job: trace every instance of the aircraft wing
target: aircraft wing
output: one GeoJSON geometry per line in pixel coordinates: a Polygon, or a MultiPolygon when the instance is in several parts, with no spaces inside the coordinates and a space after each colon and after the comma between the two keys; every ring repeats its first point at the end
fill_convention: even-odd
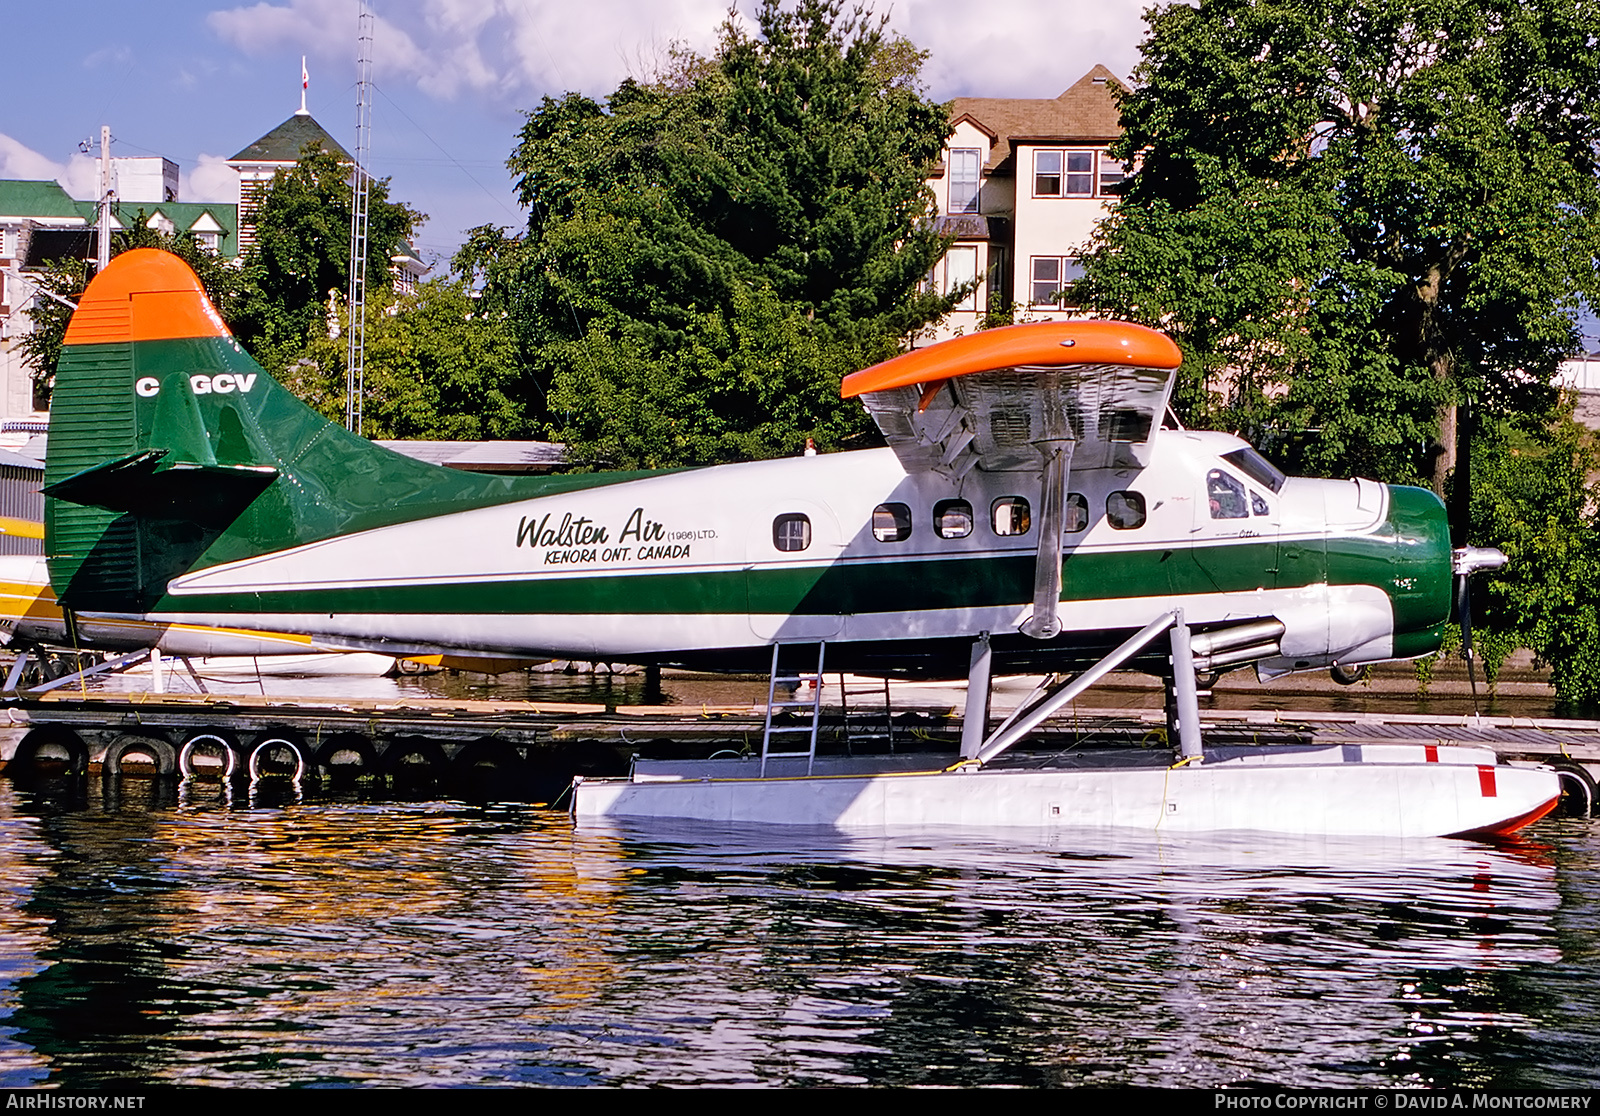
{"type": "Polygon", "coordinates": [[[1083,320],[1033,323],[982,331],[913,351],[850,375],[842,382],[843,397],[860,397],[907,471],[936,471],[959,479],[976,466],[988,471],[1039,470],[1055,446],[1070,442],[1072,460],[1078,467],[1143,466],[1165,409],[1181,354],[1172,340],[1154,330],[1124,322],[1083,320]]]}

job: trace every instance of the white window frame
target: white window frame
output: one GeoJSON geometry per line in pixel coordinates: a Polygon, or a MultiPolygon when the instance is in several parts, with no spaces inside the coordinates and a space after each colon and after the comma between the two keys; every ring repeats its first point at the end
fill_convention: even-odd
{"type": "Polygon", "coordinates": [[[1029,306],[1059,308],[1072,305],[1052,297],[1083,276],[1084,272],[1078,258],[1074,256],[1031,256],[1030,260],[1028,286],[1029,306]],[[1056,273],[1054,277],[1040,277],[1040,265],[1054,263],[1056,273]],[[1039,297],[1042,283],[1052,283],[1050,294],[1043,298],[1039,297]]]}
{"type": "Polygon", "coordinates": [[[946,210],[948,214],[980,213],[979,197],[981,188],[982,151],[978,148],[951,148],[948,163],[946,210]],[[963,189],[958,193],[958,183],[963,189]],[[965,172],[970,171],[970,177],[965,172]]]}
{"type": "Polygon", "coordinates": [[[1032,196],[1036,198],[1092,198],[1098,196],[1099,166],[1102,153],[1095,148],[1038,148],[1033,151],[1034,182],[1032,196]],[[1041,188],[1041,180],[1055,179],[1055,188],[1041,188]],[[1054,170],[1048,167],[1053,162],[1054,170]]]}
{"type": "MultiPolygon", "coordinates": [[[[978,280],[977,261],[978,250],[976,245],[954,245],[947,250],[943,262],[945,273],[945,281],[943,293],[947,295],[959,286],[978,280]]],[[[954,310],[975,311],[978,306],[978,286],[975,285],[966,297],[954,306],[954,310]]]]}

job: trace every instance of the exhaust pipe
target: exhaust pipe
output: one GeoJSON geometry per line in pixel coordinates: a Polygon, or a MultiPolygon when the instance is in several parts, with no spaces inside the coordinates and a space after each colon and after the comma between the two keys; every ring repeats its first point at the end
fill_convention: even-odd
{"type": "Polygon", "coordinates": [[[1215,657],[1217,653],[1259,644],[1276,643],[1282,636],[1285,630],[1285,623],[1273,617],[1217,630],[1191,635],[1191,644],[1197,661],[1203,657],[1215,657]]]}
{"type": "Polygon", "coordinates": [[[1278,641],[1274,640],[1244,647],[1217,652],[1209,656],[1195,656],[1194,660],[1196,671],[1205,672],[1280,655],[1281,649],[1278,641]]]}

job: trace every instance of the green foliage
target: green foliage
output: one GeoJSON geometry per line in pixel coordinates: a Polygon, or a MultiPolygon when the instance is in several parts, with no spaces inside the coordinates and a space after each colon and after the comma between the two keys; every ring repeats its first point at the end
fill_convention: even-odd
{"type": "Polygon", "coordinates": [[[1491,634],[1490,646],[1515,642],[1529,647],[1553,669],[1552,680],[1559,701],[1568,708],[1600,709],[1600,485],[1593,480],[1600,468],[1600,453],[1593,434],[1563,415],[1547,426],[1501,422],[1481,431],[1474,459],[1473,518],[1478,542],[1502,548],[1510,562],[1479,587],[1476,611],[1491,634]]]}
{"type": "MultiPolygon", "coordinates": [[[[229,323],[238,339],[264,368],[276,375],[300,355],[312,331],[321,326],[330,290],[342,295],[348,290],[352,196],[349,166],[313,143],[293,168],[276,173],[258,212],[256,242],[243,262],[243,294],[229,323]]],[[[426,216],[388,199],[388,179],[370,181],[366,276],[369,295],[375,302],[390,285],[390,259],[426,216]]]]}
{"type": "MultiPolygon", "coordinates": [[[[1178,339],[1186,358],[1176,404],[1189,422],[1241,429],[1302,471],[1426,481],[1442,493],[1477,417],[1542,412],[1550,405],[1549,376],[1574,346],[1578,298],[1595,294],[1600,240],[1600,196],[1595,155],[1600,138],[1600,9],[1572,0],[1209,0],[1151,9],[1134,91],[1123,96],[1124,134],[1115,153],[1141,163],[1090,255],[1081,297],[1097,308],[1160,326],[1178,339]]],[[[1469,469],[1454,486],[1452,521],[1465,528],[1469,469]]]]}
{"type": "Polygon", "coordinates": [[[919,284],[945,247],[931,225],[924,174],[939,155],[946,128],[943,110],[915,92],[922,56],[859,13],[844,15],[841,0],[803,0],[790,12],[767,0],[757,14],[757,38],[728,23],[715,58],[701,59],[678,50],[668,73],[655,83],[625,82],[601,104],[576,94],[546,101],[530,114],[510,163],[531,216],[525,236],[511,239],[480,229],[455,261],[458,274],[485,276],[485,299],[509,314],[537,383],[544,385],[551,423],[579,459],[623,467],[705,463],[796,452],[809,435],[825,448],[867,432],[860,408],[837,398],[840,375],[895,353],[903,338],[945,313],[950,300],[920,292],[919,284]]]}
{"type": "MultiPolygon", "coordinates": [[[[363,432],[373,439],[417,439],[468,440],[519,438],[535,433],[519,401],[519,371],[509,324],[500,312],[487,313],[460,281],[435,280],[419,284],[415,293],[398,298],[386,310],[374,312],[370,305],[366,337],[363,432]]],[[[347,307],[339,312],[341,338],[329,338],[326,327],[314,330],[301,356],[282,373],[285,385],[331,420],[344,421],[348,348],[341,334],[348,328],[347,307]]]]}
{"type": "Polygon", "coordinates": [[[76,304],[86,287],[92,266],[85,260],[62,259],[27,273],[26,280],[41,293],[36,293],[24,312],[30,321],[30,330],[21,337],[19,345],[34,383],[34,402],[36,409],[48,406],[49,391],[59,359],[64,336],[72,313],[70,306],[58,299],[76,304]]]}

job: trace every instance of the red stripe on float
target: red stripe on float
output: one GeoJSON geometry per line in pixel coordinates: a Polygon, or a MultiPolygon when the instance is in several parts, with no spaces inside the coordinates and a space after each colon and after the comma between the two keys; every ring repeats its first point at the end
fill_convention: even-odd
{"type": "Polygon", "coordinates": [[[1501,822],[1478,828],[1447,835],[1455,837],[1487,837],[1506,836],[1552,812],[1559,805],[1559,796],[1520,816],[1501,822]]]}
{"type": "Polygon", "coordinates": [[[1425,761],[1431,763],[1439,762],[1438,745],[1425,745],[1425,761]]]}
{"type": "Polygon", "coordinates": [[[1497,797],[1497,791],[1494,767],[1489,765],[1479,765],[1478,769],[1480,784],[1480,792],[1483,797],[1497,797]]]}

